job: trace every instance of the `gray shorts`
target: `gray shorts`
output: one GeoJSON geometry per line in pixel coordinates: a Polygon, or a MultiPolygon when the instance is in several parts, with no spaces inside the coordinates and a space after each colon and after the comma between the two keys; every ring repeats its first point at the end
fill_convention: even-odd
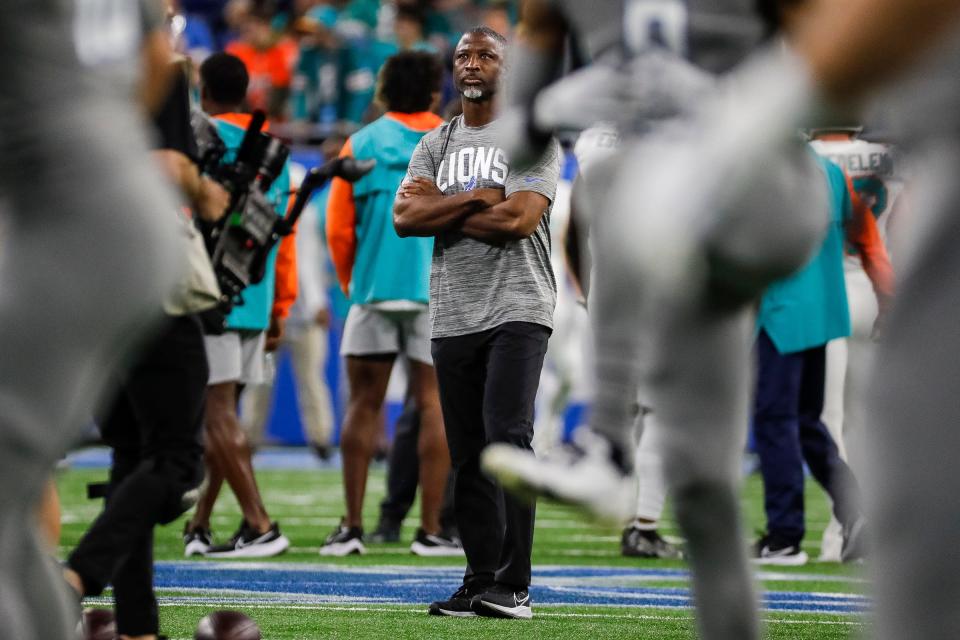
{"type": "Polygon", "coordinates": [[[242,384],[258,384],[264,381],[264,350],[265,332],[235,331],[228,331],[221,335],[204,335],[204,340],[210,373],[208,384],[212,385],[227,382],[236,382],[242,384]]]}
{"type": "Polygon", "coordinates": [[[421,311],[384,311],[363,305],[354,305],[350,308],[345,324],[341,346],[341,356],[361,356],[383,354],[404,354],[412,360],[432,365],[429,312],[425,309],[421,311]]]}

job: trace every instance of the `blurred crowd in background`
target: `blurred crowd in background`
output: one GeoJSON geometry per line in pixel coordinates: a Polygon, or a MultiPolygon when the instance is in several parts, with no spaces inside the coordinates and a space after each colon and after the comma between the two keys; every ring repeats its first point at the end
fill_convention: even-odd
{"type": "Polygon", "coordinates": [[[247,102],[251,109],[264,109],[274,123],[283,123],[281,134],[299,141],[317,140],[332,132],[348,134],[380,115],[373,101],[377,73],[387,57],[401,50],[423,50],[438,53],[447,68],[441,114],[459,108],[459,101],[453,89],[449,72],[451,52],[464,29],[483,24],[509,37],[517,18],[517,0],[246,0],[176,0],[172,26],[178,50],[197,66],[212,53],[224,50],[243,59],[251,76],[247,102]]]}

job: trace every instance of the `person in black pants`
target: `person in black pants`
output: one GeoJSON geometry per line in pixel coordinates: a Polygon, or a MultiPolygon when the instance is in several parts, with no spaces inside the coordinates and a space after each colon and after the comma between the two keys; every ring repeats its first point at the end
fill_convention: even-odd
{"type": "Polygon", "coordinates": [[[67,562],[68,579],[82,596],[98,596],[108,584],[113,583],[118,633],[132,637],[156,635],[159,625],[157,605],[153,591],[153,526],[172,522],[195,503],[203,477],[202,417],[208,372],[200,322],[193,316],[172,317],[127,376],[107,416],[100,423],[102,438],[114,450],[105,508],[70,555],[67,562]]]}
{"type": "Polygon", "coordinates": [[[512,618],[532,618],[529,589],[535,509],[531,503],[503,494],[501,486],[480,471],[480,454],[489,443],[506,443],[531,451],[534,403],[556,303],[556,282],[550,262],[549,217],[559,175],[559,146],[551,139],[544,154],[528,168],[511,168],[496,139],[495,115],[505,43],[503,36],[483,26],[464,33],[454,52],[454,75],[464,114],[425,135],[415,150],[394,204],[394,225],[399,235],[435,236],[430,287],[432,352],[455,481],[453,507],[468,564],[462,585],[449,599],[433,602],[430,614],[454,616],[481,615],[512,618]]]}
{"type": "MultiPolygon", "coordinates": [[[[121,381],[118,393],[99,424],[104,441],[114,449],[105,507],[67,560],[63,576],[80,597],[99,595],[108,584],[113,584],[119,638],[156,638],[159,625],[157,605],[153,590],[153,528],[176,519],[197,501],[204,476],[202,422],[209,373],[201,323],[195,314],[188,313],[184,301],[170,296],[164,308],[180,315],[166,315],[159,331],[151,337],[121,381]]],[[[197,166],[197,148],[189,122],[189,89],[185,75],[177,67],[174,86],[156,117],[160,148],[154,152],[199,217],[212,221],[224,215],[230,196],[220,186],[200,176],[197,166]]],[[[179,215],[173,208],[168,215],[179,215]]]]}

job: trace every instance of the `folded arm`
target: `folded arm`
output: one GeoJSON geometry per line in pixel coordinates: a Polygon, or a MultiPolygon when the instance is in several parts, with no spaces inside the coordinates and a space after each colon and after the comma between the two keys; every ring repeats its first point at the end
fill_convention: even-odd
{"type": "Polygon", "coordinates": [[[530,237],[536,230],[544,213],[549,205],[549,200],[539,193],[528,191],[518,191],[501,202],[468,216],[463,220],[461,229],[465,235],[481,241],[497,243],[530,237]]]}
{"type": "Polygon", "coordinates": [[[448,196],[444,196],[432,181],[426,178],[412,178],[400,186],[394,205],[394,227],[399,237],[416,236],[428,237],[457,227],[470,215],[488,208],[503,199],[502,190],[496,189],[479,189],[448,196]]]}

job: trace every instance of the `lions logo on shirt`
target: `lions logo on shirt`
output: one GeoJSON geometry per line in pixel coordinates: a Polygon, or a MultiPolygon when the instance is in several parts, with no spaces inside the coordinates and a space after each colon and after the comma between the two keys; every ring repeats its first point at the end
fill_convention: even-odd
{"type": "Polygon", "coordinates": [[[452,152],[441,161],[437,172],[436,183],[439,189],[445,193],[453,184],[459,184],[461,192],[483,187],[483,182],[491,182],[504,187],[509,170],[504,152],[498,147],[478,147],[468,146],[452,152]]]}

